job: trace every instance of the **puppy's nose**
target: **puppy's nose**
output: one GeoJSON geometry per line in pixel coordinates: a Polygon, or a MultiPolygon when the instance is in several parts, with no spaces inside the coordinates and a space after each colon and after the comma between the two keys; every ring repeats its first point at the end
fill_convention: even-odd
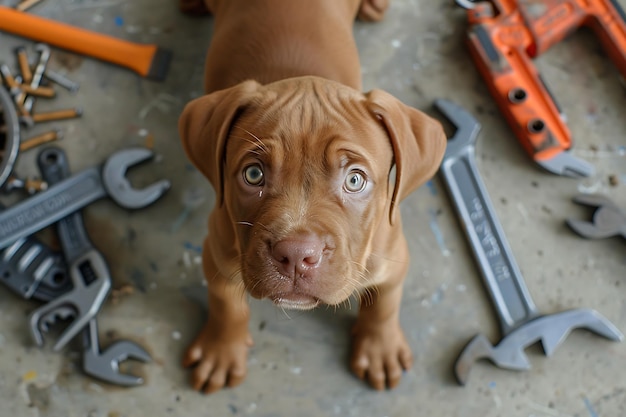
{"type": "Polygon", "coordinates": [[[305,237],[290,238],[279,241],[273,247],[271,253],[277,266],[282,274],[291,278],[310,275],[321,264],[325,244],[317,236],[303,236],[305,237]]]}

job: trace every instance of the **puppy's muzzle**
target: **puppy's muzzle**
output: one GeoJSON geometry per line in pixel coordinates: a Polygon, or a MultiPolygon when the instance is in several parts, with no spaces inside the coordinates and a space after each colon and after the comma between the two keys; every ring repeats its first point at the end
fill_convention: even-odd
{"type": "Polygon", "coordinates": [[[321,301],[313,295],[319,290],[320,280],[328,268],[328,263],[333,251],[324,240],[314,234],[289,236],[269,245],[270,260],[278,275],[276,279],[281,283],[277,285],[276,291],[271,297],[274,303],[284,308],[297,309],[308,309],[316,307],[321,301]]]}
{"type": "Polygon", "coordinates": [[[314,279],[318,272],[320,266],[323,262],[326,248],[324,243],[318,238],[312,235],[308,235],[303,237],[287,238],[275,243],[271,249],[272,261],[280,273],[286,277],[294,279],[309,278],[314,279]]]}

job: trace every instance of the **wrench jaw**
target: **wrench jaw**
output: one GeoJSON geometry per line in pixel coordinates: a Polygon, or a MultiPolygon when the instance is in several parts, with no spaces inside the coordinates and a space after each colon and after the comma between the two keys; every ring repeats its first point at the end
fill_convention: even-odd
{"type": "Polygon", "coordinates": [[[455,103],[444,99],[436,99],[433,106],[453,124],[456,130],[453,136],[448,139],[444,157],[444,161],[448,161],[454,159],[464,153],[470,148],[473,153],[473,148],[477,140],[478,135],[482,127],[478,121],[468,112],[463,108],[455,103]]]}
{"type": "Polygon", "coordinates": [[[580,205],[587,206],[593,208],[608,207],[613,209],[619,211],[619,208],[614,204],[612,200],[602,195],[598,194],[579,194],[573,198],[573,202],[580,205]]]}
{"type": "Polygon", "coordinates": [[[143,189],[135,189],[125,176],[127,169],[131,167],[154,158],[154,154],[150,149],[137,147],[118,152],[107,159],[102,169],[102,173],[103,183],[109,194],[112,199],[121,206],[130,209],[137,209],[145,207],[155,202],[169,189],[171,184],[168,180],[161,180],[143,189]]]}
{"type": "Polygon", "coordinates": [[[589,222],[571,219],[567,219],[566,224],[576,233],[582,237],[589,239],[602,239],[614,237],[622,235],[626,237],[626,232],[621,231],[619,228],[604,229],[597,226],[596,224],[589,222]]]}
{"type": "Polygon", "coordinates": [[[106,349],[102,352],[95,352],[91,349],[85,349],[83,356],[83,368],[85,373],[91,376],[111,384],[128,387],[142,385],[144,382],[144,378],[138,376],[120,373],[119,365],[126,360],[136,360],[144,363],[148,363],[152,361],[150,354],[142,348],[134,343],[127,341],[118,341],[106,349]]]}
{"type": "Polygon", "coordinates": [[[591,222],[583,221],[572,219],[567,219],[566,223],[574,232],[587,239],[601,239],[619,236],[626,237],[626,213],[622,212],[612,201],[605,197],[600,195],[578,195],[573,200],[575,203],[593,208],[595,209],[591,222]]]}
{"type": "Polygon", "coordinates": [[[454,367],[455,375],[458,383],[463,386],[467,383],[472,365],[479,360],[486,359],[490,361],[497,367],[521,371],[530,369],[531,366],[525,354],[519,354],[515,352],[511,355],[503,355],[502,352],[492,345],[490,341],[483,335],[479,334],[472,339],[465,347],[457,359],[454,367]]]}
{"type": "Polygon", "coordinates": [[[522,371],[530,369],[531,365],[524,351],[528,347],[540,341],[546,357],[552,356],[557,349],[574,329],[586,329],[611,341],[622,341],[625,337],[610,321],[594,310],[588,309],[576,309],[546,316],[541,316],[523,325],[507,335],[494,347],[484,335],[478,335],[467,344],[455,363],[455,375],[458,382],[463,386],[467,383],[471,367],[477,360],[487,359],[500,368],[510,370],[522,371]]]}
{"type": "Polygon", "coordinates": [[[595,167],[587,161],[576,157],[567,151],[562,151],[549,159],[545,160],[539,160],[535,159],[535,162],[544,169],[554,174],[578,179],[592,176],[595,172],[595,167]]]}

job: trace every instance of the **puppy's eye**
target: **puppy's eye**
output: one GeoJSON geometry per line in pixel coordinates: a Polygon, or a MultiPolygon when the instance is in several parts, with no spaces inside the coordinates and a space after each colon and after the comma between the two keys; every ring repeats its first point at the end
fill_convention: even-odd
{"type": "Polygon", "coordinates": [[[257,164],[253,164],[245,168],[243,172],[243,176],[245,181],[248,185],[255,186],[259,186],[263,184],[264,180],[264,174],[261,166],[257,164]]]}
{"type": "Polygon", "coordinates": [[[344,184],[344,189],[348,192],[353,193],[357,193],[363,191],[367,185],[367,181],[364,174],[360,171],[356,170],[351,170],[348,174],[345,179],[344,184]]]}

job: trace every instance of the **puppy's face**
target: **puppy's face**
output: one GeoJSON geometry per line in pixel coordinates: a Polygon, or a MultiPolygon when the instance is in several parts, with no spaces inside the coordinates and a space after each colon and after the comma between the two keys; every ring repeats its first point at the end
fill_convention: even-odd
{"type": "Polygon", "coordinates": [[[281,306],[302,309],[315,307],[319,302],[338,304],[365,284],[365,269],[373,235],[388,203],[388,177],[393,161],[392,148],[384,129],[355,97],[343,97],[334,90],[323,98],[299,90],[290,95],[270,96],[244,109],[231,128],[226,147],[224,190],[225,205],[234,222],[242,256],[241,265],[243,279],[251,295],[261,298],[268,297],[281,306]]]}
{"type": "MultiPolygon", "coordinates": [[[[401,127],[395,126],[388,111],[361,93],[326,80],[308,78],[288,80],[266,86],[256,84],[234,87],[227,97],[202,98],[188,106],[181,120],[181,136],[191,159],[210,179],[217,191],[219,209],[225,213],[223,221],[231,222],[240,257],[241,276],[249,293],[256,298],[268,298],[284,308],[310,309],[321,303],[335,305],[344,301],[355,291],[371,284],[368,263],[377,233],[391,223],[397,207],[391,202],[404,196],[403,188],[413,189],[430,176],[441,160],[446,137],[435,135],[434,146],[425,146],[428,162],[413,175],[395,156],[407,142],[414,148],[418,142],[410,128],[410,117],[399,115],[401,127]],[[414,182],[407,188],[399,177],[391,184],[389,177],[394,163],[398,169],[397,175],[414,182]],[[398,129],[409,139],[398,138],[398,129]]],[[[399,113],[404,110],[400,103],[394,103],[399,113]]],[[[407,154],[416,155],[411,149],[406,149],[407,154]]],[[[385,94],[384,99],[396,100],[385,94]]]]}

